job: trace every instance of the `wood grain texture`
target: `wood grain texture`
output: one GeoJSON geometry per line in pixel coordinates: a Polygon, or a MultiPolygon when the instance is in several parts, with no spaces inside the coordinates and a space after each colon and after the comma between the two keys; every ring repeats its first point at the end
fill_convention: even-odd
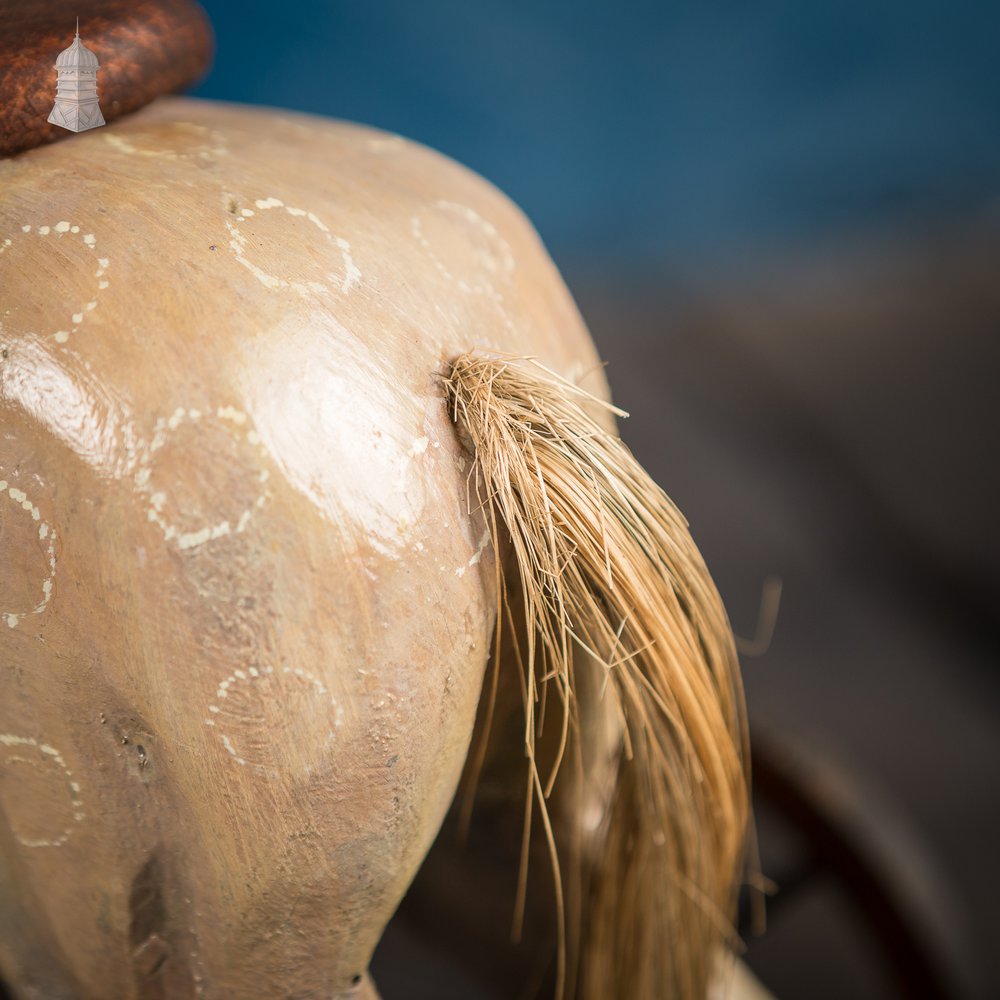
{"type": "Polygon", "coordinates": [[[436,153],[386,133],[315,118],[168,97],[105,128],[0,162],[0,533],[8,569],[0,582],[0,968],[20,997],[352,998],[376,996],[365,971],[378,938],[438,832],[465,763],[490,644],[495,604],[493,554],[480,513],[469,510],[468,463],[434,372],[472,348],[530,354],[602,395],[607,391],[590,338],[561,279],[525,217],[490,185],[436,153]]]}
{"type": "Polygon", "coordinates": [[[55,58],[73,41],[76,15],[81,14],[81,38],[101,61],[97,79],[101,110],[107,123],[139,108],[161,95],[172,93],[196,82],[208,70],[214,47],[212,31],[203,9],[191,0],[93,0],[82,10],[61,0],[0,0],[0,158],[72,136],[71,132],[46,122],[56,94],[55,58]]]}

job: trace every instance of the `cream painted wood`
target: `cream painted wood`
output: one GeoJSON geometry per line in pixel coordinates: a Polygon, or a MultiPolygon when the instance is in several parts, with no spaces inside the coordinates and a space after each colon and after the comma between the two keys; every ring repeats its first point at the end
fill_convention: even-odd
{"type": "Polygon", "coordinates": [[[606,392],[593,345],[556,270],[524,215],[484,181],[433,151],[371,129],[296,115],[168,98],[110,126],[0,163],[0,967],[19,997],[251,998],[376,996],[365,972],[371,953],[447,811],[466,755],[494,623],[494,563],[481,518],[467,506],[467,461],[446,411],[434,372],[470,347],[532,355],[600,393],[606,392]]]}

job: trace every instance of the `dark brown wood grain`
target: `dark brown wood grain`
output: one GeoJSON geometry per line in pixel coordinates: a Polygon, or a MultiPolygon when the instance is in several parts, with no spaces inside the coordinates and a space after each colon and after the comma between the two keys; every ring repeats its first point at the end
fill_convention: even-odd
{"type": "Polygon", "coordinates": [[[81,14],[80,33],[85,45],[97,55],[101,65],[97,79],[101,110],[107,123],[139,108],[160,95],[177,91],[200,79],[210,65],[215,43],[206,14],[193,0],[92,0],[81,10],[65,0],[0,0],[0,156],[7,156],[75,134],[46,122],[56,95],[55,57],[73,41],[77,13],[81,14]]]}

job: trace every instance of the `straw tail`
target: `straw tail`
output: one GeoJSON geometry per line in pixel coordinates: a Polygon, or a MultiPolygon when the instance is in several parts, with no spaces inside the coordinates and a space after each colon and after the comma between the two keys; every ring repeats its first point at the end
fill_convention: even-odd
{"type": "MultiPolygon", "coordinates": [[[[749,815],[745,708],[732,634],[721,601],[681,514],[607,425],[624,414],[530,359],[467,354],[454,361],[444,380],[452,415],[475,460],[470,480],[490,523],[503,579],[497,625],[526,637],[517,650],[526,715],[525,743],[536,799],[553,853],[561,844],[554,872],[561,929],[559,979],[557,991],[585,1000],[627,997],[633,1000],[703,1000],[722,956],[734,941],[732,922],[748,837],[749,815]],[[595,717],[576,701],[594,686],[574,682],[574,650],[598,661],[604,682],[590,697],[604,698],[621,720],[617,780],[594,843],[592,813],[546,811],[546,800],[560,763],[589,736],[582,719],[595,717]],[[535,741],[547,706],[562,712],[554,764],[542,773],[535,741]]],[[[567,780],[580,780],[580,766],[563,768],[567,780]]]]}

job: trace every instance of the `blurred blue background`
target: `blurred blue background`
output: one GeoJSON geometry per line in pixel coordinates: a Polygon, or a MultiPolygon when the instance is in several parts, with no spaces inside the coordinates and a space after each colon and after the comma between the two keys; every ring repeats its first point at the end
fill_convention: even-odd
{"type": "MultiPolygon", "coordinates": [[[[781,885],[767,934],[750,940],[748,961],[783,1000],[881,1000],[892,995],[993,998],[1000,995],[1000,676],[995,645],[1000,579],[997,375],[1000,361],[1000,2],[646,2],[434,0],[339,3],[208,0],[219,45],[215,65],[197,95],[297,109],[376,125],[433,146],[483,174],[518,202],[536,224],[579,303],[605,360],[616,400],[632,412],[623,437],[688,515],[740,635],[754,635],[764,580],[780,578],[784,591],[773,639],[742,660],[757,748],[781,747],[848,840],[865,851],[922,955],[931,956],[951,988],[934,994],[929,979],[894,993],[888,964],[864,921],[873,910],[827,869],[807,873],[816,844],[790,835],[766,803],[758,803],[766,873],[781,885]]],[[[386,1000],[472,1000],[471,987],[451,970],[438,976],[384,956],[374,967],[386,1000]]],[[[382,956],[414,955],[419,921],[393,925],[382,956]]]]}
{"type": "Polygon", "coordinates": [[[491,179],[525,209],[564,268],[604,266],[622,272],[735,265],[748,251],[800,243],[823,235],[985,205],[1000,211],[1000,4],[987,2],[695,2],[567,0],[368,0],[351,4],[310,0],[284,4],[207,1],[219,42],[214,69],[196,92],[207,97],[281,106],[378,125],[440,149],[491,179]]]}

